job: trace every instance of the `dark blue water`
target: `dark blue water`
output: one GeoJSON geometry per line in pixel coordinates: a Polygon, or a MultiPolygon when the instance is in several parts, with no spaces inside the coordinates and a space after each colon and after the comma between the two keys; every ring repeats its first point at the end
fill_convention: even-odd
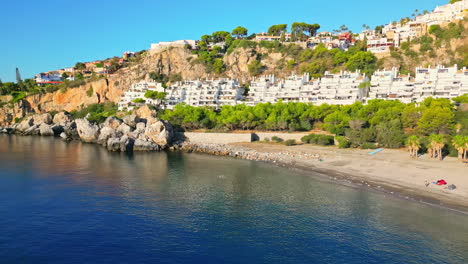
{"type": "Polygon", "coordinates": [[[0,263],[468,263],[468,216],[359,189],[327,182],[319,178],[260,163],[195,154],[165,153],[144,153],[131,156],[107,152],[100,147],[76,142],[67,143],[49,138],[8,136],[0,134],[0,263]]]}

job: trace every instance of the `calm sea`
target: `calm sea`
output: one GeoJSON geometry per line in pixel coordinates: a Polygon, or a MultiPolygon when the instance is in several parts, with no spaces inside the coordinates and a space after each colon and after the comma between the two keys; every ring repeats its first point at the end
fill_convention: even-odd
{"type": "Polygon", "coordinates": [[[262,163],[196,154],[168,153],[138,153],[131,155],[107,152],[101,147],[77,142],[67,143],[57,139],[0,135],[0,263],[430,263],[468,263],[468,216],[446,210],[395,198],[387,195],[325,181],[320,177],[304,174],[262,163]]]}

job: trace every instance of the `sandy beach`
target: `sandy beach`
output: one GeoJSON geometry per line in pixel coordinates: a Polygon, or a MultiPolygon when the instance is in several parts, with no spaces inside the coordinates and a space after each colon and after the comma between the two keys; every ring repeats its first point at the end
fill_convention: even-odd
{"type": "Polygon", "coordinates": [[[349,180],[372,188],[385,190],[392,193],[397,193],[403,197],[409,196],[413,199],[439,205],[446,206],[468,212],[468,166],[462,163],[455,158],[447,157],[442,161],[430,159],[427,155],[423,155],[417,159],[410,158],[408,153],[403,150],[387,149],[374,155],[368,155],[373,150],[349,149],[339,149],[335,147],[325,147],[310,145],[285,146],[280,144],[260,143],[237,143],[232,145],[278,158],[282,163],[293,164],[293,167],[305,170],[321,171],[327,174],[332,174],[340,179],[349,180]],[[443,179],[449,184],[443,186],[439,186],[431,183],[443,179]],[[448,190],[447,186],[452,184],[456,185],[456,190],[448,190]],[[426,181],[431,184],[426,187],[426,181]]]}

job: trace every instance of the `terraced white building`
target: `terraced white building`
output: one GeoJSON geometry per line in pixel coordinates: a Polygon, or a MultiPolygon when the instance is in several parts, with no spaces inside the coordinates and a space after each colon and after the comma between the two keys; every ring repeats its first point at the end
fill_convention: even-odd
{"type": "Polygon", "coordinates": [[[369,92],[368,100],[380,98],[391,100],[399,100],[405,103],[415,102],[419,102],[429,97],[438,98],[445,98],[450,99],[468,93],[468,71],[466,68],[458,69],[457,65],[450,67],[444,67],[440,66],[426,68],[420,67],[416,68],[414,78],[408,75],[399,75],[396,68],[386,71],[376,71],[371,78],[371,86],[369,92]]]}

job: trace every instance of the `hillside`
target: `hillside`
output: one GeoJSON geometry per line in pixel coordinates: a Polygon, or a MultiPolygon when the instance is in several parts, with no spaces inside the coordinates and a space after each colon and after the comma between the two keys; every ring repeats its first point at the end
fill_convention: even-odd
{"type": "MultiPolygon", "coordinates": [[[[285,77],[294,72],[300,73],[307,72],[313,77],[319,77],[326,71],[336,72],[342,70],[354,71],[359,70],[368,75],[380,68],[398,67],[402,73],[412,73],[415,67],[441,64],[450,65],[457,64],[461,67],[468,65],[468,41],[466,31],[468,24],[466,19],[455,23],[442,25],[438,27],[431,27],[425,36],[403,43],[400,47],[392,49],[390,53],[379,58],[366,50],[366,40],[358,41],[346,51],[335,48],[331,50],[320,44],[313,49],[306,49],[304,43],[294,43],[274,41],[254,41],[247,39],[231,39],[225,33],[226,46],[223,50],[218,47],[209,48],[201,43],[199,50],[192,50],[188,47],[170,47],[155,53],[143,52],[138,59],[109,75],[86,79],[71,87],[62,86],[59,90],[40,89],[33,92],[22,92],[13,96],[0,96],[0,125],[10,124],[28,114],[64,110],[69,111],[78,110],[88,105],[106,102],[118,102],[122,94],[135,82],[150,79],[170,83],[181,80],[227,77],[237,79],[246,85],[253,77],[264,74],[274,74],[278,77],[285,77]]],[[[216,31],[211,37],[218,36],[216,31]]]]}

